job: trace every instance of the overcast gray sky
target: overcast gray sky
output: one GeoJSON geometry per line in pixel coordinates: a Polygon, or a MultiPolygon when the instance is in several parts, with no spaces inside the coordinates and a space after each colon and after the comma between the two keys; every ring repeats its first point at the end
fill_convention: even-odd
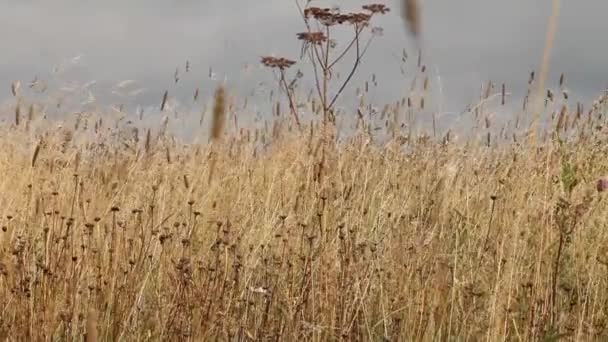
{"type": "MultiPolygon", "coordinates": [[[[10,96],[9,85],[12,80],[29,81],[37,75],[44,79],[54,67],[63,64],[68,70],[60,78],[66,82],[97,80],[96,91],[103,94],[112,84],[125,79],[137,80],[146,90],[135,98],[144,105],[157,104],[165,88],[178,96],[188,97],[199,86],[204,96],[213,92],[213,81],[208,78],[209,67],[213,68],[217,79],[227,78],[236,91],[246,94],[263,81],[272,84],[272,76],[258,66],[259,56],[273,53],[297,58],[300,48],[293,36],[303,28],[293,0],[63,0],[0,0],[0,84],[6,84],[6,92],[0,92],[0,101],[10,96]],[[183,70],[186,59],[190,61],[192,71],[175,86],[173,76],[176,66],[183,70]],[[75,56],[82,56],[78,64],[64,64],[75,56]],[[254,67],[245,71],[247,63],[254,67]]],[[[457,111],[478,95],[480,84],[490,79],[498,83],[505,82],[516,93],[523,92],[529,72],[538,65],[544,42],[546,24],[551,5],[551,0],[422,0],[425,62],[433,72],[441,77],[446,110],[457,111]]],[[[608,86],[608,45],[604,36],[608,30],[608,0],[563,0],[558,34],[551,64],[551,81],[555,83],[561,72],[566,73],[568,86],[575,97],[592,98],[608,86]]],[[[378,99],[393,101],[406,94],[411,75],[401,75],[399,57],[404,47],[412,57],[409,65],[414,63],[416,53],[399,17],[399,0],[385,0],[394,11],[374,22],[384,28],[384,36],[377,40],[364,65],[358,82],[375,72],[379,83],[378,99]]],[[[338,5],[346,10],[359,8],[365,1],[354,0],[312,1],[320,5],[338,5]]]]}

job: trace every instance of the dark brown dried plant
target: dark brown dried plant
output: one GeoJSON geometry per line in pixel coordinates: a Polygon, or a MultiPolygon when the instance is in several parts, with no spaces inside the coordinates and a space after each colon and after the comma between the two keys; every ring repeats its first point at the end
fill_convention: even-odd
{"type": "MultiPolygon", "coordinates": [[[[297,39],[302,41],[301,54],[300,58],[306,59],[311,65],[317,93],[325,121],[334,119],[334,108],[338,99],[352,79],[359,67],[363,57],[368,50],[371,43],[379,30],[370,27],[370,23],[374,15],[387,14],[390,10],[386,5],[378,3],[364,5],[361,12],[342,13],[339,9],[310,6],[310,1],[304,7],[296,0],[296,4],[306,27],[305,31],[296,34],[297,39]],[[346,78],[333,87],[331,84],[334,79],[335,69],[339,63],[354,53],[354,60],[346,78]],[[338,43],[331,37],[336,26],[350,27],[352,31],[352,36],[341,51],[336,51],[338,43]],[[363,35],[368,30],[369,36],[364,42],[363,35]],[[330,88],[338,89],[330,96],[330,88]]],[[[261,60],[263,64],[280,70],[282,87],[287,93],[294,117],[298,118],[293,98],[284,76],[284,69],[292,65],[291,61],[269,57],[265,57],[261,60]]]]}

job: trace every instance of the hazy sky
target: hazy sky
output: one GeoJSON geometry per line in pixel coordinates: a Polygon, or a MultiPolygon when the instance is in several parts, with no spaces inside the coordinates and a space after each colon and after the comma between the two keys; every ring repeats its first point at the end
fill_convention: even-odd
{"type": "MultiPolygon", "coordinates": [[[[246,94],[261,81],[272,82],[272,76],[258,65],[259,55],[276,54],[297,58],[300,46],[293,38],[302,28],[293,0],[54,0],[0,0],[0,84],[6,84],[6,92],[0,92],[0,101],[10,96],[9,85],[12,80],[28,81],[38,75],[43,79],[56,66],[76,56],[82,56],[77,65],[71,65],[61,78],[65,81],[98,81],[95,90],[102,93],[118,81],[129,79],[138,80],[146,91],[136,97],[139,102],[156,105],[165,88],[179,96],[188,97],[199,86],[205,96],[213,90],[213,81],[208,78],[208,69],[212,67],[218,79],[227,78],[236,91],[246,94]],[[177,66],[183,71],[186,59],[190,61],[192,71],[175,86],[172,76],[177,66]],[[247,63],[254,67],[245,72],[247,63]]],[[[551,0],[423,0],[423,45],[426,63],[435,76],[440,76],[446,110],[456,111],[477,96],[481,84],[490,78],[498,83],[505,82],[515,93],[523,91],[529,72],[537,66],[543,46],[547,19],[551,5],[551,0]]],[[[555,82],[561,72],[565,72],[568,86],[574,96],[593,97],[608,86],[608,47],[606,43],[608,0],[563,0],[558,34],[551,66],[551,81],[555,82]]],[[[412,76],[400,74],[400,55],[404,47],[412,57],[408,71],[415,62],[415,51],[399,17],[399,0],[384,1],[394,10],[374,23],[384,28],[384,36],[376,40],[361,72],[359,81],[367,78],[375,71],[379,84],[378,97],[392,101],[406,94],[412,76]]],[[[366,2],[356,0],[314,1],[318,4],[338,5],[345,10],[355,9],[366,2]]]]}

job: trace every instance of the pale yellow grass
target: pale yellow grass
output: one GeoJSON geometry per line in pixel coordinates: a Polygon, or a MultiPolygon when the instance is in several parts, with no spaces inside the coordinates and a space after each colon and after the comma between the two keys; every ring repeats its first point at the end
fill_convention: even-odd
{"type": "Polygon", "coordinates": [[[608,338],[608,238],[605,197],[595,191],[595,179],[608,171],[603,133],[593,130],[596,123],[578,127],[585,134],[574,143],[543,142],[529,148],[510,143],[490,148],[473,143],[449,143],[392,141],[384,147],[373,142],[367,134],[355,134],[349,141],[338,144],[318,127],[301,136],[280,131],[268,145],[255,140],[252,132],[211,145],[179,145],[161,136],[128,148],[122,143],[79,144],[77,132],[48,133],[41,143],[20,127],[2,130],[0,149],[0,339],[17,340],[86,339],[91,340],[371,340],[537,340],[561,334],[577,341],[608,338]],[[568,195],[568,176],[579,182],[568,195]],[[213,156],[215,169],[209,183],[209,159],[213,156]],[[560,237],[563,245],[555,268],[560,237]],[[576,170],[564,174],[569,164],[576,170]]]}

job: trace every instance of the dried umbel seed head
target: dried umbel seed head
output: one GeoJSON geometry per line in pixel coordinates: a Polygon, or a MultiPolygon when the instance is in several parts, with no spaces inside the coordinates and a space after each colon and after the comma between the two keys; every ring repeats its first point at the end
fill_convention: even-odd
{"type": "Polygon", "coordinates": [[[347,15],[340,14],[338,10],[333,10],[329,8],[310,7],[304,10],[304,15],[306,19],[313,18],[323,25],[328,26],[333,26],[338,24],[342,24],[347,21],[349,16],[347,15]]]}
{"type": "Polygon", "coordinates": [[[350,16],[351,15],[345,14],[337,14],[333,16],[333,21],[334,19],[337,24],[343,24],[347,22],[349,20],[350,16]]]}
{"type": "Polygon", "coordinates": [[[290,67],[296,63],[295,61],[280,57],[265,56],[261,58],[261,63],[267,67],[273,68],[277,68],[282,70],[286,69],[290,67]]]}
{"type": "Polygon", "coordinates": [[[358,26],[365,26],[369,25],[369,22],[371,18],[371,15],[366,13],[351,13],[353,14],[349,14],[347,18],[347,22],[353,25],[358,26]]]}
{"type": "Polygon", "coordinates": [[[313,18],[317,19],[325,17],[329,15],[332,15],[332,12],[330,8],[309,7],[304,10],[304,16],[308,19],[313,18]]]}
{"type": "Polygon", "coordinates": [[[311,44],[315,44],[319,45],[327,41],[327,38],[323,32],[300,32],[302,33],[297,33],[297,38],[311,44]]]}
{"type": "Polygon", "coordinates": [[[385,14],[390,11],[390,8],[383,4],[375,3],[377,4],[371,4],[362,6],[363,9],[368,11],[372,13],[373,14],[377,14],[377,13],[381,14],[385,14]]]}
{"type": "Polygon", "coordinates": [[[310,7],[304,10],[304,16],[307,19],[313,18],[320,21],[323,20],[327,20],[336,15],[334,12],[333,14],[331,8],[310,7]]]}

